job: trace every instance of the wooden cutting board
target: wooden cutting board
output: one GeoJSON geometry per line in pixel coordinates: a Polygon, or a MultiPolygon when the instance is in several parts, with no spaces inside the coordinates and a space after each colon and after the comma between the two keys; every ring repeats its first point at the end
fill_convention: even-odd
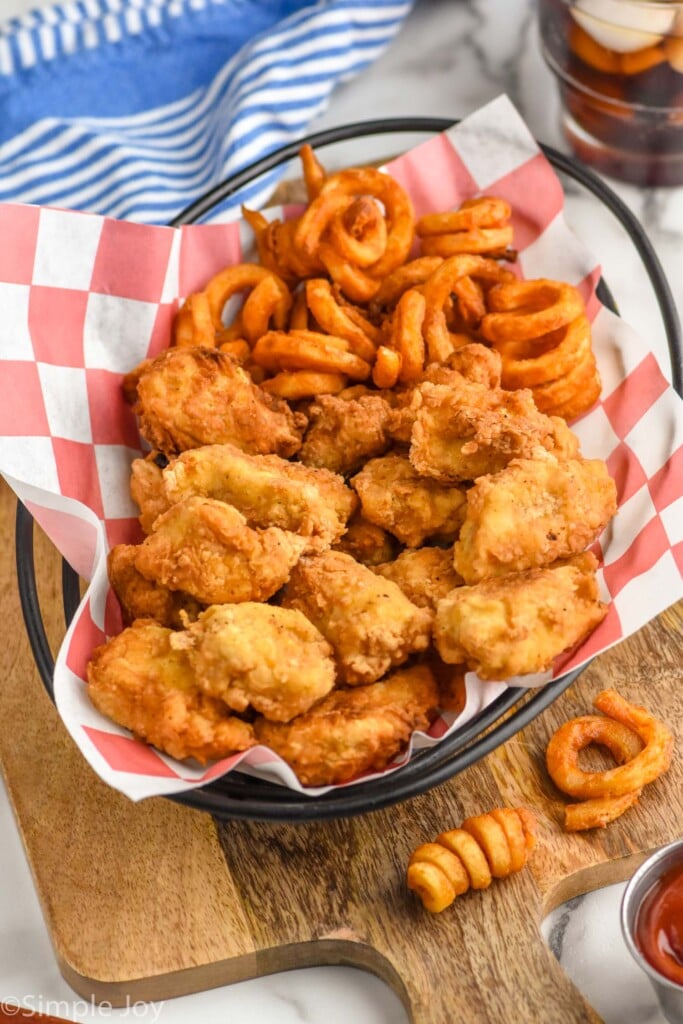
{"type": "MultiPolygon", "coordinates": [[[[40,683],[25,634],[16,587],[13,550],[14,498],[0,485],[0,620],[3,624],[0,699],[0,760],[59,965],[66,980],[81,994],[121,1005],[127,998],[158,1000],[295,967],[335,963],[366,968],[387,981],[400,995],[414,1023],[439,1024],[465,1019],[470,1024],[527,1024],[532,1021],[560,1024],[600,1020],[562,972],[540,935],[539,924],[548,911],[571,896],[626,878],[648,851],[683,834],[683,749],[666,776],[646,789],[640,804],[603,832],[564,835],[560,825],[563,800],[544,772],[544,750],[552,730],[568,717],[588,711],[596,693],[608,685],[651,708],[671,725],[683,748],[683,608],[678,606],[597,660],[550,709],[500,749],[449,782],[405,804],[351,820],[296,826],[216,821],[160,798],[135,805],[100,782],[75,748],[40,683]],[[469,816],[502,804],[531,806],[539,818],[539,841],[528,867],[517,875],[461,897],[444,913],[431,917],[403,884],[410,851],[469,816]]],[[[63,632],[59,558],[46,540],[39,535],[37,564],[41,567],[41,594],[50,639],[57,645],[63,632]]]]}

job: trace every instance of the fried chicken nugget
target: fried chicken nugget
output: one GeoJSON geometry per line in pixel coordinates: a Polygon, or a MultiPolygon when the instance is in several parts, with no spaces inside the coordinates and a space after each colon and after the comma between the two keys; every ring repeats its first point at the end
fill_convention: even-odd
{"type": "Polygon", "coordinates": [[[602,460],[558,459],[546,452],[536,458],[514,460],[499,473],[480,477],[468,491],[465,520],[454,548],[454,566],[469,585],[487,578],[547,565],[580,552],[594,541],[616,512],[616,486],[602,460]]]}
{"type": "Polygon", "coordinates": [[[169,628],[180,628],[188,621],[196,618],[203,607],[195,599],[179,591],[172,591],[159,583],[151,581],[144,577],[134,565],[139,550],[137,545],[118,544],[109,551],[107,560],[108,578],[121,607],[124,624],[129,625],[137,619],[152,619],[169,628]]]}
{"type": "Polygon", "coordinates": [[[329,551],[319,555],[304,556],[293,570],[281,600],[282,606],[299,610],[314,624],[333,647],[341,681],[350,685],[374,682],[394,666],[401,664],[414,652],[425,650],[429,643],[430,613],[413,605],[394,582],[383,579],[345,553],[338,551],[329,551]]]}
{"type": "Polygon", "coordinates": [[[230,505],[208,498],[190,497],[174,505],[156,521],[154,530],[137,549],[135,566],[143,576],[173,590],[182,590],[205,605],[249,601],[266,601],[284,584],[306,545],[306,539],[275,527],[259,530],[249,528],[244,516],[230,505]]]}
{"type": "Polygon", "coordinates": [[[425,665],[398,671],[381,681],[349,690],[335,690],[308,712],[286,725],[273,724],[260,717],[254,724],[257,739],[280,755],[292,768],[303,785],[328,785],[346,782],[365,771],[380,771],[404,749],[414,731],[426,729],[438,705],[438,691],[432,675],[425,665]]]}
{"type": "Polygon", "coordinates": [[[162,473],[164,492],[170,505],[192,496],[209,497],[232,505],[245,516],[250,527],[274,526],[300,534],[308,539],[307,550],[321,550],[336,542],[346,529],[347,521],[358,504],[358,499],[341,477],[324,469],[310,468],[298,463],[289,462],[276,455],[250,455],[229,444],[205,446],[185,452],[171,462],[162,473]]]}
{"type": "Polygon", "coordinates": [[[444,661],[453,664],[464,662],[483,679],[498,680],[547,670],[560,653],[578,643],[600,623],[606,614],[607,606],[600,601],[595,573],[598,560],[586,552],[572,560],[542,569],[534,569],[458,588],[439,602],[434,623],[434,637],[437,649],[444,661]]]}
{"type": "Polygon", "coordinates": [[[382,528],[366,520],[359,514],[355,514],[350,520],[344,533],[340,540],[333,546],[334,550],[342,551],[350,555],[357,561],[368,566],[373,566],[394,559],[398,545],[395,538],[382,528]]]}
{"type": "Polygon", "coordinates": [[[171,756],[180,759],[193,758],[202,763],[248,749],[255,744],[252,726],[231,715],[225,704],[201,692],[196,685],[187,655],[171,646],[172,631],[150,620],[138,620],[129,628],[95,649],[87,668],[87,685],[90,698],[101,713],[171,756]]]}
{"type": "Polygon", "coordinates": [[[410,547],[419,547],[427,538],[434,537],[452,540],[458,533],[463,521],[466,504],[466,492],[453,485],[443,485],[435,480],[419,476],[407,457],[399,454],[390,454],[370,461],[349,481],[360,498],[362,517],[393,534],[398,540],[410,547]]]}
{"type": "Polygon", "coordinates": [[[222,701],[233,710],[241,712],[251,707],[270,721],[286,722],[305,712],[331,690],[335,682],[335,669],[330,645],[301,612],[260,603],[247,602],[237,605],[217,605],[209,608],[183,632],[170,639],[174,650],[186,650],[198,685],[203,692],[222,701]]]}
{"type": "Polygon", "coordinates": [[[131,466],[130,493],[133,500],[138,506],[140,510],[139,520],[143,531],[147,534],[151,533],[155,520],[171,506],[165,492],[162,470],[168,463],[168,459],[162,452],[150,452],[145,458],[135,459],[131,466]]]}
{"type": "Polygon", "coordinates": [[[380,393],[371,393],[349,398],[331,395],[320,395],[308,410],[309,426],[298,454],[299,460],[308,466],[321,467],[346,477],[360,468],[367,459],[380,455],[387,451],[392,442],[390,428],[394,415],[391,405],[380,393]]]}
{"type": "Polygon", "coordinates": [[[502,366],[502,357],[497,351],[477,342],[473,342],[461,346],[453,351],[446,361],[445,365],[434,364],[426,369],[423,380],[441,384],[440,376],[444,370],[457,371],[468,381],[480,384],[490,389],[498,388],[501,382],[502,366]]]}
{"type": "Polygon", "coordinates": [[[491,389],[500,387],[502,360],[498,352],[476,342],[472,342],[454,350],[445,363],[433,363],[427,366],[420,378],[414,385],[396,393],[394,401],[395,414],[389,428],[392,438],[397,442],[410,444],[413,426],[416,420],[419,404],[412,401],[416,390],[424,383],[444,385],[457,390],[464,379],[491,389]]]}
{"type": "Polygon", "coordinates": [[[438,602],[456,587],[462,585],[463,581],[453,568],[453,548],[444,549],[437,547],[422,547],[403,551],[394,561],[374,566],[372,571],[397,584],[408,599],[415,605],[435,611],[438,602]]]}
{"type": "Polygon", "coordinates": [[[155,448],[169,455],[208,444],[230,443],[252,454],[276,453],[286,457],[298,451],[307,418],[300,413],[294,413],[285,401],[269,394],[256,385],[238,363],[219,350],[200,347],[174,347],[143,363],[137,378],[134,412],[138,415],[140,434],[155,448]]]}
{"type": "Polygon", "coordinates": [[[476,479],[483,474],[494,473],[504,468],[511,459],[518,457],[529,458],[540,448],[567,457],[573,457],[578,453],[579,441],[561,418],[546,416],[537,410],[530,390],[507,391],[464,380],[456,387],[426,382],[416,389],[411,408],[416,415],[411,436],[410,460],[417,472],[445,483],[476,479]]]}

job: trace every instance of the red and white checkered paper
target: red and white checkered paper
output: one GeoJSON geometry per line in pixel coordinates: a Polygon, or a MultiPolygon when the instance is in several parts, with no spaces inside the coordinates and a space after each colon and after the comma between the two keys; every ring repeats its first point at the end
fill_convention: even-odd
{"type": "MultiPolygon", "coordinates": [[[[63,555],[91,583],[58,655],[55,676],[56,702],[64,723],[95,772],[134,800],[198,786],[236,767],[303,791],[291,770],[266,748],[260,747],[203,768],[178,762],[138,741],[100,715],[89,702],[84,683],[86,663],[95,645],[122,629],[118,605],[107,583],[105,557],[108,546],[141,537],[129,490],[130,462],[141,453],[135,419],[121,396],[121,376],[143,359],[167,346],[172,318],[182,297],[200,288],[220,267],[252,257],[250,231],[240,222],[171,228],[141,225],[78,212],[17,205],[0,206],[0,358],[2,365],[0,415],[0,470],[63,555]]],[[[586,457],[603,457],[618,485],[619,513],[595,546],[604,559],[600,575],[603,597],[610,602],[608,617],[580,648],[558,660],[554,675],[579,665],[635,631],[683,595],[683,406],[642,339],[598,302],[594,292],[600,271],[591,255],[564,223],[561,184],[508,99],[502,96],[443,135],[436,136],[388,165],[388,170],[408,189],[418,213],[453,208],[474,194],[496,194],[511,201],[521,274],[571,281],[583,291],[594,332],[594,345],[603,382],[603,397],[596,408],[574,425],[586,457]]],[[[504,689],[506,684],[486,683],[467,675],[468,704],[460,718],[443,715],[426,735],[414,734],[413,748],[431,744],[460,726],[504,689]]],[[[551,678],[549,674],[514,682],[534,686],[551,678]]]]}

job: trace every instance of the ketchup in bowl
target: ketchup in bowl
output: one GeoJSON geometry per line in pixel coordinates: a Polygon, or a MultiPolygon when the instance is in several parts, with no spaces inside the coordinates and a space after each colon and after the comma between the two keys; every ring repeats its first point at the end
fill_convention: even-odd
{"type": "Polygon", "coordinates": [[[634,937],[637,947],[651,966],[665,977],[676,983],[683,985],[683,862],[672,866],[653,884],[644,897],[637,914],[634,931],[634,937]]]}

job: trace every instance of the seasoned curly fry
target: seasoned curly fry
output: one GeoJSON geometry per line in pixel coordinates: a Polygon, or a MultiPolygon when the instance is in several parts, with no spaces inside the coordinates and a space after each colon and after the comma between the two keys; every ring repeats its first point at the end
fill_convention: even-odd
{"type": "Polygon", "coordinates": [[[191,347],[198,346],[215,347],[216,341],[216,330],[211,314],[208,298],[204,292],[190,294],[174,318],[172,333],[171,344],[180,347],[191,347]]]}
{"type": "Polygon", "coordinates": [[[569,284],[545,279],[518,281],[499,284],[491,289],[488,295],[488,301],[491,311],[482,320],[480,328],[483,337],[494,343],[503,343],[525,341],[536,338],[565,326],[584,313],[584,303],[578,290],[569,284]]]}
{"type": "Polygon", "coordinates": [[[580,768],[578,759],[579,751],[592,742],[605,743],[605,732],[597,725],[596,716],[585,716],[571,720],[560,727],[550,740],[546,753],[546,761],[549,773],[558,788],[571,796],[586,799],[623,796],[641,788],[668,770],[673,747],[673,736],[670,729],[641,706],[630,704],[614,690],[604,690],[594,700],[595,707],[611,718],[634,731],[644,744],[643,749],[624,763],[608,771],[590,772],[580,768]]]}
{"type": "Polygon", "coordinates": [[[270,371],[291,370],[311,370],[316,372],[345,374],[356,380],[364,380],[370,376],[370,365],[350,350],[350,344],[346,339],[311,331],[270,331],[261,336],[252,351],[252,357],[255,363],[270,371]]]}
{"type": "Polygon", "coordinates": [[[407,887],[415,891],[428,911],[438,913],[447,908],[455,899],[470,888],[483,889],[489,886],[493,878],[503,878],[523,868],[535,843],[535,818],[528,809],[520,807],[515,809],[497,808],[488,813],[465,819],[460,827],[439,835],[434,842],[421,845],[412,853],[407,871],[407,887]]]}

